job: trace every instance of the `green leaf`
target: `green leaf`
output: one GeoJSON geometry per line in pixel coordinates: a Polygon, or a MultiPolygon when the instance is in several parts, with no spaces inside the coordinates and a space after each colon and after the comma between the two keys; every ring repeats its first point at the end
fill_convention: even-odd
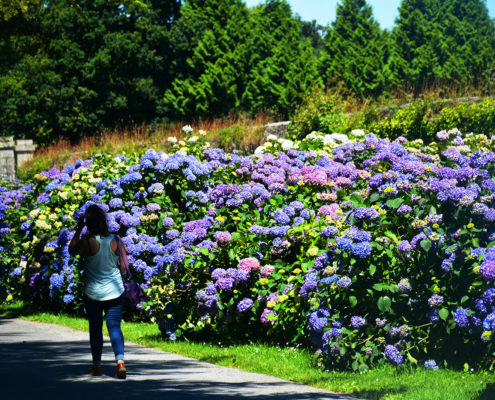
{"type": "Polygon", "coordinates": [[[233,249],[230,249],[228,253],[230,259],[233,260],[235,259],[235,254],[233,249]]]}
{"type": "Polygon", "coordinates": [[[427,252],[431,249],[432,244],[430,240],[426,239],[425,239],[420,242],[420,246],[427,252]]]}
{"type": "Polygon", "coordinates": [[[394,240],[398,240],[397,235],[391,231],[390,230],[386,230],[388,231],[385,231],[385,235],[390,238],[394,240]]]}
{"type": "Polygon", "coordinates": [[[461,299],[460,304],[462,304],[468,300],[470,298],[467,296],[463,296],[461,299]]]}
{"type": "Polygon", "coordinates": [[[396,199],[391,199],[387,200],[386,204],[389,208],[396,209],[405,201],[401,198],[394,198],[396,199]]]}
{"type": "Polygon", "coordinates": [[[418,362],[408,351],[407,353],[407,357],[410,363],[417,365],[418,363],[418,362]]]}
{"type": "Polygon", "coordinates": [[[439,312],[439,314],[440,318],[444,320],[445,321],[446,321],[449,315],[449,313],[447,309],[446,308],[442,308],[439,312]]]}
{"type": "Polygon", "coordinates": [[[370,275],[374,275],[376,271],[377,268],[376,265],[372,264],[370,264],[369,271],[370,275]]]}
{"type": "Polygon", "coordinates": [[[377,291],[381,291],[385,290],[386,286],[380,283],[377,283],[372,286],[373,289],[377,291]]]}
{"type": "Polygon", "coordinates": [[[374,193],[370,196],[369,201],[371,203],[373,203],[379,200],[380,196],[378,193],[374,193]]]}
{"type": "Polygon", "coordinates": [[[363,197],[355,193],[349,198],[355,207],[359,207],[363,206],[364,202],[364,201],[363,197]]]}
{"type": "Polygon", "coordinates": [[[208,249],[207,249],[203,247],[199,249],[199,252],[204,255],[205,255],[205,256],[209,254],[208,249]]]}
{"type": "Polygon", "coordinates": [[[239,232],[234,232],[230,235],[232,236],[232,241],[236,241],[240,239],[241,235],[239,232]]]}
{"type": "Polygon", "coordinates": [[[391,310],[391,299],[387,296],[381,296],[378,300],[377,304],[380,311],[385,312],[390,312],[391,310]]]}
{"type": "Polygon", "coordinates": [[[350,295],[349,300],[351,307],[355,307],[356,306],[358,302],[356,297],[355,296],[351,296],[350,295]]]}

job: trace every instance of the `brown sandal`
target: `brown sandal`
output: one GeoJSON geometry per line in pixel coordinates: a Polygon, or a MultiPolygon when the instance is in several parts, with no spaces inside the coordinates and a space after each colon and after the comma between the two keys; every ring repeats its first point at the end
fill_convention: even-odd
{"type": "Polygon", "coordinates": [[[102,374],[102,367],[100,366],[93,366],[93,368],[89,371],[89,375],[96,376],[101,376],[102,374]]]}
{"type": "Polygon", "coordinates": [[[117,367],[117,370],[115,374],[115,377],[119,379],[126,379],[126,368],[124,364],[125,363],[119,363],[117,367]]]}

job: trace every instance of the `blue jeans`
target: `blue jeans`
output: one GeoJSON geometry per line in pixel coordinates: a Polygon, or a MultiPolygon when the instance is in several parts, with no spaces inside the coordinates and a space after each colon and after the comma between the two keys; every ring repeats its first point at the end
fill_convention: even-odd
{"type": "Polygon", "coordinates": [[[105,311],[106,323],[112,346],[116,360],[124,360],[124,338],[121,328],[121,324],[124,298],[124,294],[115,299],[104,301],[95,301],[84,294],[84,303],[89,323],[90,342],[93,361],[94,365],[100,365],[103,346],[103,336],[102,332],[103,320],[103,311],[105,311]]]}

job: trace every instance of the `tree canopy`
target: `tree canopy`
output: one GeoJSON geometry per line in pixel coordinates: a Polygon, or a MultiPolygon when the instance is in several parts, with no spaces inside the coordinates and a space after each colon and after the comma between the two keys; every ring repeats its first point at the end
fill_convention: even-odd
{"type": "Polygon", "coordinates": [[[495,23],[490,17],[484,0],[402,0],[395,26],[391,32],[382,29],[374,18],[372,9],[365,0],[339,0],[336,19],[330,26],[323,27],[294,15],[287,0],[270,0],[250,9],[243,0],[53,0],[41,2],[37,0],[5,0],[0,6],[0,133],[35,139],[39,143],[47,143],[61,137],[77,140],[85,135],[96,134],[102,127],[225,116],[231,113],[255,114],[261,110],[286,119],[314,87],[339,88],[360,99],[411,89],[417,94],[427,85],[459,85],[490,86],[495,66],[495,23]]]}

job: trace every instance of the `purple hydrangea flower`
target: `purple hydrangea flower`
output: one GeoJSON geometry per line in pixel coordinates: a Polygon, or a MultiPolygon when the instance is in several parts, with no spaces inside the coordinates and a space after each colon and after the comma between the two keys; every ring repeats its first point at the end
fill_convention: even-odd
{"type": "Polygon", "coordinates": [[[349,277],[345,276],[343,276],[336,283],[339,288],[343,288],[344,289],[349,287],[352,285],[352,281],[349,277]]]}
{"type": "Polygon", "coordinates": [[[370,243],[368,242],[362,242],[360,243],[356,243],[356,244],[352,246],[352,253],[356,256],[360,258],[364,258],[368,257],[371,253],[372,248],[370,243]]]}
{"type": "Polygon", "coordinates": [[[431,359],[424,361],[424,368],[428,370],[438,370],[439,368],[436,363],[435,360],[431,359]]]}
{"type": "Polygon", "coordinates": [[[457,325],[462,328],[467,328],[469,325],[468,310],[463,308],[459,308],[455,311],[454,315],[454,319],[457,325]]]}
{"type": "Polygon", "coordinates": [[[237,306],[237,310],[242,313],[247,311],[252,308],[253,304],[253,300],[249,298],[247,298],[240,301],[237,306]]]}
{"type": "Polygon", "coordinates": [[[376,209],[372,208],[358,207],[354,212],[354,217],[359,220],[364,220],[366,219],[373,220],[379,217],[379,213],[376,209]]]}
{"type": "Polygon", "coordinates": [[[483,262],[480,268],[480,272],[485,280],[487,281],[491,281],[495,279],[495,260],[488,260],[488,262],[483,262]]]}
{"type": "Polygon", "coordinates": [[[227,231],[218,231],[214,233],[214,238],[217,242],[222,243],[224,243],[232,241],[232,235],[227,231]]]}
{"type": "Polygon", "coordinates": [[[163,226],[166,227],[171,227],[175,224],[174,223],[173,219],[169,217],[164,217],[162,223],[163,221],[163,226]]]}
{"type": "Polygon", "coordinates": [[[488,288],[483,294],[483,302],[490,305],[494,303],[495,303],[495,288],[488,288]]]}
{"type": "Polygon", "coordinates": [[[411,245],[407,240],[402,240],[398,245],[398,251],[403,254],[407,254],[412,250],[412,246],[411,245]]]}
{"type": "Polygon", "coordinates": [[[429,306],[433,308],[441,305],[442,303],[443,305],[444,297],[437,294],[433,294],[428,300],[428,302],[429,306]]]}
{"type": "Polygon", "coordinates": [[[404,278],[400,280],[397,286],[400,293],[408,293],[412,288],[408,278],[404,278]]]}
{"type": "Polygon", "coordinates": [[[360,316],[352,316],[351,319],[351,324],[353,328],[357,329],[362,327],[365,323],[366,322],[365,319],[360,316]]]}
{"type": "Polygon", "coordinates": [[[265,325],[271,325],[275,322],[275,318],[277,315],[277,314],[274,310],[267,308],[265,308],[260,318],[260,321],[265,325]]]}
{"type": "Polygon", "coordinates": [[[412,211],[412,208],[408,205],[402,204],[397,210],[397,214],[402,216],[408,214],[412,211]]]}
{"type": "Polygon", "coordinates": [[[227,291],[231,291],[233,288],[234,283],[234,279],[230,278],[219,278],[217,282],[217,286],[222,290],[227,291]]]}
{"type": "Polygon", "coordinates": [[[387,345],[385,348],[385,355],[388,361],[397,366],[400,366],[403,362],[403,356],[401,353],[395,346],[391,345],[387,345]]]}

